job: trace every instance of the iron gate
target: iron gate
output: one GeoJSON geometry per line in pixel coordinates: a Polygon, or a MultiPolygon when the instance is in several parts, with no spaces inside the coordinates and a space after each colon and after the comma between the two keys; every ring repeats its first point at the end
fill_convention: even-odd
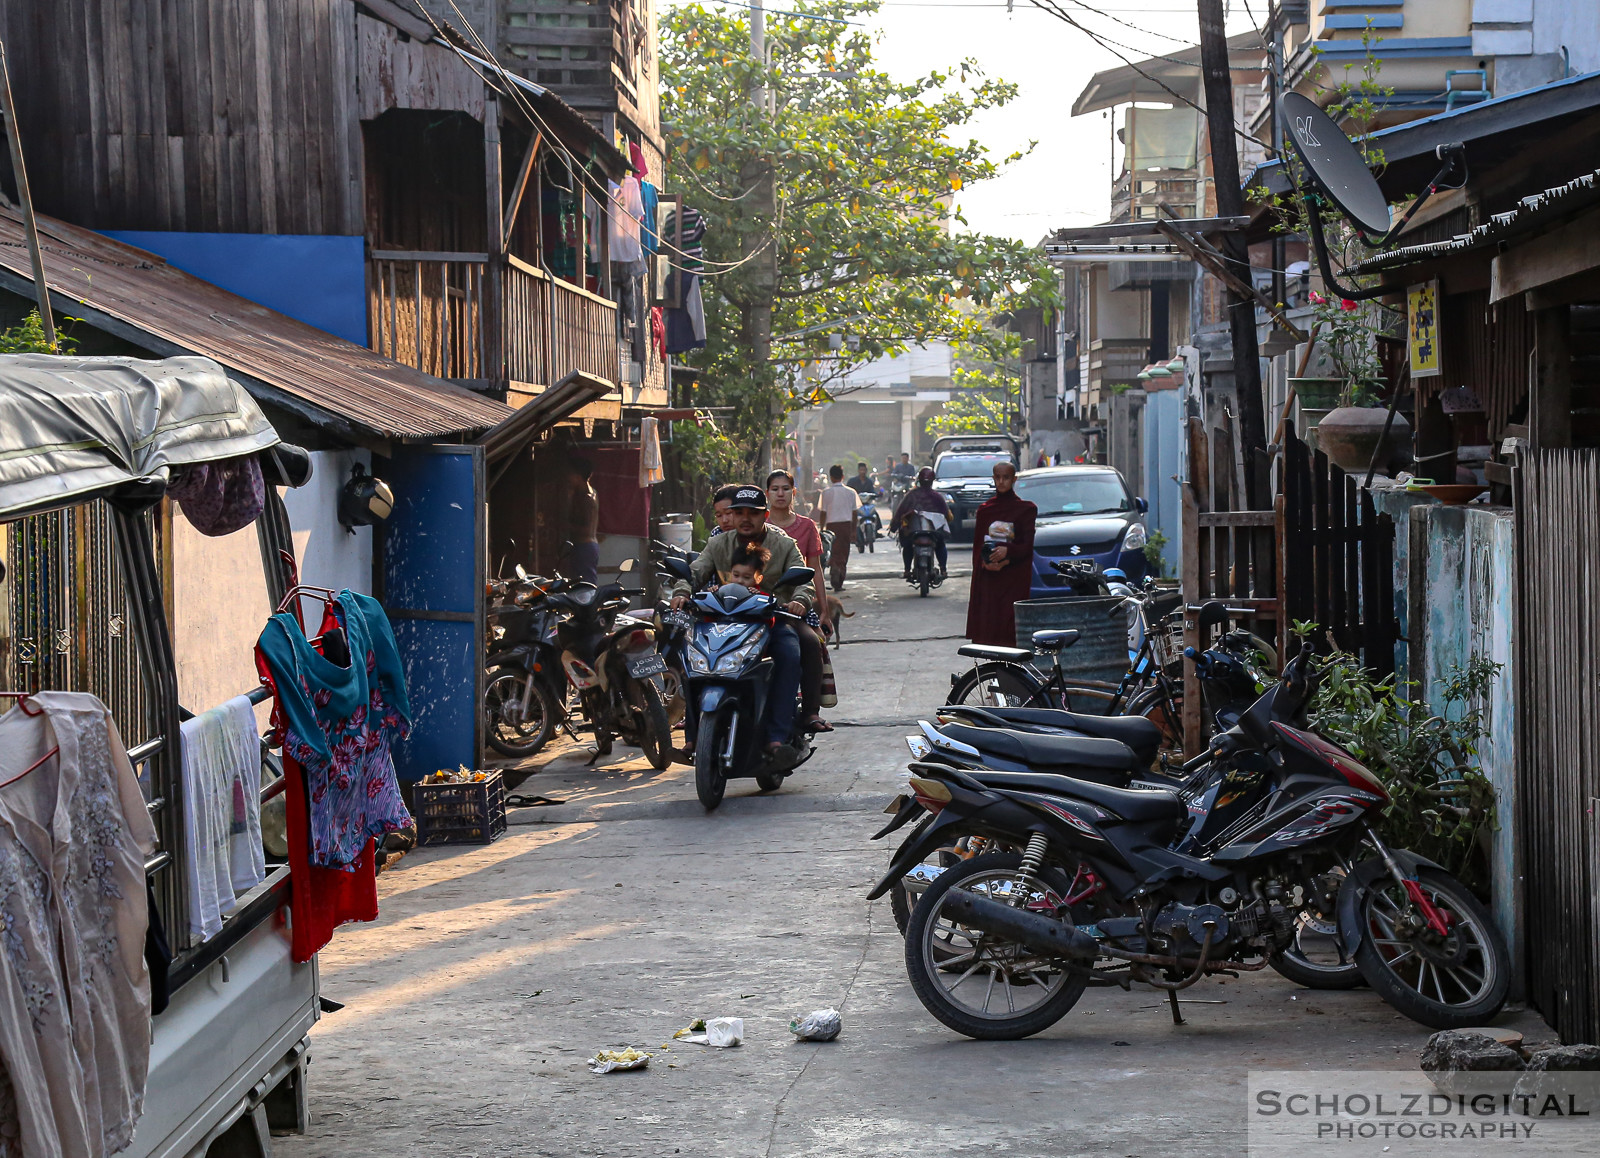
{"type": "Polygon", "coordinates": [[[1514,472],[1517,591],[1517,802],[1515,828],[1524,863],[1528,999],[1567,1043],[1600,1040],[1600,832],[1600,756],[1586,726],[1600,718],[1600,450],[1550,449],[1530,452],[1514,472]]]}

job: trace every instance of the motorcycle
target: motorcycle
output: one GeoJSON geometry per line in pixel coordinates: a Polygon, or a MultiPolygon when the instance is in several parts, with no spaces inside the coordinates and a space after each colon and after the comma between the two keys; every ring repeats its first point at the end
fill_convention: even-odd
{"type": "Polygon", "coordinates": [[[934,521],[922,512],[913,512],[909,515],[913,557],[911,572],[907,582],[917,588],[920,596],[926,597],[931,589],[941,585],[945,576],[937,566],[937,533],[934,521]]]}
{"type": "Polygon", "coordinates": [[[882,519],[873,495],[862,494],[859,503],[856,536],[857,553],[875,552],[875,543],[882,534],[882,519]]]}
{"type": "MultiPolygon", "coordinates": [[[[780,622],[798,624],[803,620],[779,608],[775,595],[730,582],[692,596],[693,622],[684,641],[687,710],[696,715],[695,760],[697,797],[708,811],[720,805],[729,779],[753,777],[762,791],[775,791],[815,750],[797,712],[791,733],[774,757],[765,751],[765,726],[774,661],[764,654],[773,627],[780,622]]],[[[771,584],[775,588],[808,583],[814,575],[810,568],[792,568],[771,584]]],[[[663,557],[662,565],[670,575],[693,582],[688,561],[663,557]]]]}
{"type": "Polygon", "coordinates": [[[502,580],[490,585],[490,595],[502,601],[490,607],[487,614],[491,624],[484,700],[486,741],[497,751],[513,758],[537,754],[548,742],[565,713],[566,686],[555,641],[557,613],[540,598],[551,582],[530,577],[519,563],[513,580],[502,580]]]}
{"type": "MultiPolygon", "coordinates": [[[[1483,1024],[1503,1006],[1510,982],[1510,957],[1484,905],[1440,866],[1383,842],[1373,822],[1390,799],[1381,782],[1348,752],[1303,729],[1302,719],[1317,684],[1308,648],[1292,661],[1279,681],[1210,746],[1218,790],[1199,818],[1176,790],[1113,787],[1059,774],[974,772],[914,760],[909,790],[924,818],[900,847],[890,871],[869,896],[879,897],[929,854],[963,836],[982,836],[1014,851],[986,852],[948,868],[926,890],[906,927],[906,968],[920,1000],[945,1025],[975,1039],[1014,1039],[1040,1032],[1072,1008],[1091,979],[1128,987],[1136,980],[1168,992],[1178,1022],[1177,994],[1209,973],[1262,969],[1291,942],[1304,915],[1337,913],[1336,934],[1368,984],[1401,1013],[1438,1030],[1483,1024]],[[981,972],[988,974],[963,993],[960,988],[981,972]]],[[[883,836],[916,814],[902,803],[883,836]]]]}

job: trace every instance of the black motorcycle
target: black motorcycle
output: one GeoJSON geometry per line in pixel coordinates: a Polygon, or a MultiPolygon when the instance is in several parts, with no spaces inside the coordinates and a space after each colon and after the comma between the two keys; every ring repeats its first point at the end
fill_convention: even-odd
{"type": "Polygon", "coordinates": [[[496,581],[490,589],[497,602],[489,608],[490,634],[484,704],[486,741],[497,751],[510,757],[526,757],[538,753],[549,741],[563,716],[566,692],[555,628],[561,615],[542,598],[553,581],[530,577],[519,564],[514,579],[496,581]]]}
{"type": "Polygon", "coordinates": [[[945,577],[937,565],[937,534],[933,520],[919,512],[912,512],[909,517],[912,552],[912,567],[907,581],[918,590],[920,596],[926,597],[931,589],[941,585],[945,577]]]}
{"type": "MultiPolygon", "coordinates": [[[[691,603],[693,622],[684,641],[687,711],[694,714],[696,786],[698,799],[709,810],[720,805],[729,779],[754,777],[762,791],[773,791],[815,751],[798,712],[790,736],[774,757],[767,753],[764,743],[773,660],[765,654],[772,629],[780,622],[796,624],[803,620],[781,609],[775,596],[731,582],[693,595],[691,603]]],[[[814,575],[810,568],[791,568],[771,585],[778,588],[809,582],[814,575]]],[[[688,561],[664,557],[661,564],[670,575],[693,582],[688,561]]]]}
{"type": "Polygon", "coordinates": [[[1381,782],[1347,752],[1298,726],[1316,686],[1307,649],[1210,749],[1224,790],[1198,819],[1177,790],[1114,787],[1056,773],[970,773],[944,764],[914,761],[910,786],[917,811],[903,805],[881,835],[926,812],[870,896],[879,897],[929,854],[963,836],[980,835],[1013,850],[972,857],[940,874],[914,909],[906,934],[907,971],[921,1002],[944,1024],[973,1038],[1012,1039],[1039,1033],[1070,1010],[1091,980],[1148,984],[1168,992],[1178,1019],[1176,994],[1210,973],[1260,969],[1292,942],[1301,914],[1337,912],[1337,932],[1368,983],[1398,1011],[1436,1029],[1485,1024],[1504,1003],[1510,980],[1509,955],[1485,907],[1446,870],[1409,851],[1387,848],[1371,823],[1389,799],[1381,782]]]}

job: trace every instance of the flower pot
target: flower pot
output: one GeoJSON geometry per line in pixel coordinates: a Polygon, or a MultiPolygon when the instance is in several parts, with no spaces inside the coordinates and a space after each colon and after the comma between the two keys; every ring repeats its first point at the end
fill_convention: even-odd
{"type": "Polygon", "coordinates": [[[1389,474],[1411,462],[1411,426],[1403,415],[1396,414],[1385,439],[1384,429],[1388,414],[1387,407],[1339,407],[1327,413],[1316,427],[1315,442],[1318,449],[1348,474],[1365,474],[1380,443],[1383,448],[1377,459],[1377,468],[1382,473],[1389,474]]]}
{"type": "Polygon", "coordinates": [[[1296,434],[1303,442],[1309,438],[1309,432],[1315,429],[1326,415],[1332,412],[1332,408],[1312,408],[1303,405],[1297,406],[1296,421],[1296,434]]]}
{"type": "Polygon", "coordinates": [[[1316,377],[1291,378],[1287,380],[1295,391],[1297,399],[1303,407],[1326,410],[1336,407],[1345,382],[1343,378],[1316,377]]]}

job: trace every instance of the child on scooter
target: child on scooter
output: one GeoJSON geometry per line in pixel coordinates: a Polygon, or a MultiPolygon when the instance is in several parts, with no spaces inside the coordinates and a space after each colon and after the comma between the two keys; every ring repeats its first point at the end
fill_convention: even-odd
{"type": "Polygon", "coordinates": [[[762,590],[763,569],[770,560],[770,552],[763,548],[747,546],[743,552],[735,557],[730,566],[728,582],[741,584],[755,590],[762,590]]]}

